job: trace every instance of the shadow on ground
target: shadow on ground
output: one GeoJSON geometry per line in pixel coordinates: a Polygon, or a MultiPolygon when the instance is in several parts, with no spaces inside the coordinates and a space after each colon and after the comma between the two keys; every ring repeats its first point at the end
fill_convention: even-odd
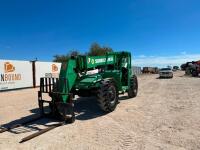
{"type": "Polygon", "coordinates": [[[170,79],[174,79],[170,77],[158,77],[155,79],[160,79],[160,80],[164,79],[168,79],[169,80],[170,79]]]}
{"type": "Polygon", "coordinates": [[[78,98],[75,102],[74,110],[76,114],[76,119],[79,120],[87,120],[91,119],[105,115],[107,114],[101,110],[97,103],[96,99],[93,97],[85,97],[83,98],[78,98]]]}
{"type": "MultiPolygon", "coordinates": [[[[8,128],[14,125],[19,124],[30,121],[31,120],[35,120],[20,127],[9,130],[9,132],[16,134],[24,133],[34,131],[38,131],[42,130],[37,126],[44,126],[48,127],[50,123],[51,124],[57,122],[58,122],[58,120],[51,118],[41,118],[37,120],[40,116],[40,112],[39,108],[35,108],[30,110],[30,111],[32,114],[33,115],[26,116],[12,121],[2,125],[0,125],[0,130],[6,128],[8,128]]],[[[95,98],[91,98],[85,97],[87,98],[78,98],[75,102],[74,110],[76,115],[76,120],[87,120],[102,116],[106,114],[106,113],[103,112],[97,104],[96,100],[95,98]]],[[[48,112],[48,108],[47,106],[43,108],[46,109],[48,112]]]]}
{"type": "Polygon", "coordinates": [[[121,101],[131,99],[126,95],[121,96],[119,97],[119,101],[121,101]]]}
{"type": "MultiPolygon", "coordinates": [[[[107,114],[108,113],[103,112],[98,105],[96,99],[92,97],[86,97],[84,98],[79,98],[76,100],[75,101],[74,109],[76,116],[76,120],[83,120],[81,121],[93,119],[107,114]]],[[[41,118],[39,119],[34,121],[27,124],[22,127],[17,128],[10,130],[9,131],[9,132],[17,134],[22,133],[33,131],[38,131],[42,129],[38,128],[39,125],[46,126],[48,127],[50,123],[51,124],[57,122],[58,120],[51,118],[41,118]]],[[[0,129],[7,128],[17,124],[22,124],[20,123],[26,122],[35,118],[38,118],[39,116],[39,108],[35,108],[29,111],[34,114],[27,116],[26,116],[16,120],[10,122],[2,125],[1,124],[0,129]]],[[[127,100],[128,98],[128,96],[122,96],[118,99],[121,101],[122,100],[127,100]]],[[[48,109],[48,107],[45,107],[45,109],[48,109]]]]}
{"type": "Polygon", "coordinates": [[[23,117],[19,119],[14,120],[8,123],[4,124],[0,126],[0,129],[9,128],[13,126],[22,124],[22,126],[15,128],[11,130],[8,131],[15,134],[17,134],[24,133],[34,131],[38,131],[42,130],[38,127],[40,125],[48,127],[51,124],[56,122],[58,121],[52,118],[44,118],[40,117],[39,109],[37,108],[38,109],[33,109],[29,111],[33,113],[34,114],[27,116],[23,117]],[[26,121],[26,124],[24,124],[22,123],[25,123],[26,121]]]}

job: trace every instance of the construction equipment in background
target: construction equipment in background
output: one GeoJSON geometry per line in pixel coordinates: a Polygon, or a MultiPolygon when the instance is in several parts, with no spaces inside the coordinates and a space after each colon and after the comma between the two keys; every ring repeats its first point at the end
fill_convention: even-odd
{"type": "Polygon", "coordinates": [[[192,65],[192,62],[186,62],[186,63],[181,65],[181,69],[182,71],[186,71],[186,67],[187,69],[191,63],[192,65]]]}
{"type": "Polygon", "coordinates": [[[185,74],[188,75],[193,75],[191,76],[195,77],[199,76],[200,72],[200,59],[199,61],[195,61],[189,62],[186,63],[181,65],[181,70],[185,71],[185,74]]]}
{"type": "Polygon", "coordinates": [[[193,77],[197,77],[200,73],[200,61],[193,62],[193,65],[190,66],[191,73],[193,77]]]}
{"type": "Polygon", "coordinates": [[[159,69],[156,67],[143,67],[142,73],[147,73],[158,74],[159,73],[159,69]]]}

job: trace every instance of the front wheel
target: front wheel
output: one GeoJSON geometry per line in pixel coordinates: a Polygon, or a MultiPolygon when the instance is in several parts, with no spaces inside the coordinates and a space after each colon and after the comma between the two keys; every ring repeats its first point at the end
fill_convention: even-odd
{"type": "Polygon", "coordinates": [[[130,80],[130,86],[128,90],[128,96],[129,98],[133,98],[137,96],[138,90],[138,81],[136,76],[134,75],[133,75],[130,80]]]}
{"type": "Polygon", "coordinates": [[[108,79],[105,79],[100,82],[100,86],[98,90],[97,98],[99,105],[103,111],[108,112],[112,112],[116,107],[118,103],[118,92],[116,87],[113,81],[108,79]]]}

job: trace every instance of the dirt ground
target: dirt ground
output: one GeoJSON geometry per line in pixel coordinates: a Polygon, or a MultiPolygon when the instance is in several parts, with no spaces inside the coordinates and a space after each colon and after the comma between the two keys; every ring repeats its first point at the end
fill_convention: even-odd
{"type": "MultiPolygon", "coordinates": [[[[24,137],[36,132],[41,128],[45,128],[44,123],[51,124],[52,120],[46,119],[42,119],[26,126],[15,129],[8,132],[0,133],[0,150],[12,149],[37,149],[41,150],[46,149],[50,150],[71,149],[73,150],[78,149],[85,150],[90,149],[92,150],[97,149],[104,150],[113,149],[118,150],[137,149],[156,150],[165,149],[182,150],[187,149],[196,150],[200,149],[200,78],[185,77],[183,72],[176,72],[173,79],[157,79],[158,75],[142,75],[138,77],[139,81],[139,92],[137,97],[132,99],[127,99],[126,95],[120,97],[120,102],[115,111],[109,114],[104,114],[96,104],[95,100],[91,98],[86,98],[78,100],[75,104],[76,118],[76,122],[75,123],[59,127],[29,141],[20,144],[19,141],[24,137]]],[[[37,104],[37,89],[27,89],[18,91],[4,92],[0,92],[0,124],[11,124],[32,117],[38,113],[37,104]]]]}

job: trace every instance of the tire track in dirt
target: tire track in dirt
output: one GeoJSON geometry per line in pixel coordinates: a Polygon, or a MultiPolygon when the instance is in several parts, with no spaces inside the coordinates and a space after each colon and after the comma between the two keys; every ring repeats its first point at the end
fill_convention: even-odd
{"type": "MultiPolygon", "coordinates": [[[[85,143],[85,142],[93,144],[98,145],[101,147],[103,146],[99,143],[104,143],[109,147],[112,149],[114,147],[117,149],[123,149],[121,150],[129,149],[133,149],[134,146],[135,148],[136,149],[141,148],[143,143],[139,144],[141,140],[140,139],[142,138],[137,137],[135,133],[134,132],[130,132],[130,130],[124,127],[124,124],[120,124],[115,120],[108,115],[103,117],[104,119],[100,118],[103,120],[103,124],[101,120],[99,123],[101,125],[99,125],[95,123],[91,126],[84,126],[84,131],[92,131],[89,133],[84,134],[84,137],[81,142],[85,143]],[[110,137],[114,138],[112,139],[108,138],[110,137]]],[[[148,81],[144,83],[146,84],[139,85],[140,87],[138,88],[143,88],[144,86],[148,86],[152,84],[155,86],[152,87],[147,90],[152,93],[153,93],[152,90],[158,86],[154,84],[155,83],[151,80],[146,80],[148,81]]],[[[141,94],[142,96],[144,95],[142,94],[141,94]]],[[[119,103],[118,107],[120,105],[119,103]]]]}
{"type": "MultiPolygon", "coordinates": [[[[200,80],[196,78],[187,78],[187,80],[176,75],[175,74],[174,79],[156,79],[157,75],[148,75],[144,76],[138,77],[139,83],[139,92],[137,97],[133,99],[123,100],[121,102],[116,109],[116,110],[111,113],[94,117],[84,120],[78,120],[73,124],[61,127],[46,133],[22,145],[17,143],[23,134],[14,136],[11,133],[3,134],[1,138],[0,149],[72,149],[91,150],[95,149],[108,150],[132,150],[137,149],[141,150],[146,149],[200,149],[200,121],[199,117],[200,111],[199,93],[200,89],[200,80]]],[[[19,102],[16,106],[14,111],[20,108],[27,109],[31,106],[26,105],[19,106],[19,102]]],[[[89,115],[95,115],[95,111],[93,108],[89,115]]],[[[2,101],[4,101],[6,106],[7,99],[3,97],[2,101]]],[[[33,93],[31,93],[29,98],[33,100],[33,93]]],[[[1,103],[1,109],[4,107],[3,103],[1,103]]],[[[4,109],[0,113],[6,112],[4,109]]],[[[14,115],[13,117],[17,118],[18,116],[14,115]]],[[[13,96],[12,100],[17,96],[13,96]]],[[[24,115],[24,111],[20,114],[24,115]]]]}
{"type": "Polygon", "coordinates": [[[200,147],[200,143],[196,140],[200,136],[198,136],[200,132],[193,130],[199,128],[195,125],[199,124],[198,120],[198,116],[196,120],[191,119],[191,118],[195,118],[197,112],[199,114],[199,110],[197,106],[199,103],[193,94],[200,89],[195,87],[193,81],[194,83],[193,78],[187,78],[183,83],[183,79],[179,78],[177,78],[173,81],[169,82],[166,86],[166,106],[165,123],[161,124],[160,127],[155,129],[154,134],[156,135],[160,135],[156,138],[167,144],[179,147],[184,147],[188,149],[199,149],[200,147]]]}
{"type": "Polygon", "coordinates": [[[87,143],[87,145],[96,145],[97,147],[101,147],[101,149],[115,149],[126,150],[136,148],[137,150],[139,145],[137,144],[139,137],[137,137],[135,133],[131,131],[132,132],[129,131],[120,124],[108,116],[104,116],[103,118],[103,122],[102,120],[97,122],[92,123],[92,126],[83,126],[79,127],[80,136],[79,138],[81,139],[73,139],[82,142],[78,144],[85,143],[87,143]],[[84,136],[84,137],[82,136],[83,134],[84,136]]]}
{"type": "MultiPolygon", "coordinates": [[[[111,117],[116,124],[118,124],[119,127],[123,127],[122,131],[127,132],[127,130],[129,134],[125,134],[121,137],[120,146],[121,144],[120,149],[133,149],[134,142],[138,144],[135,144],[135,149],[144,149],[145,147],[146,136],[152,132],[152,130],[150,130],[154,127],[150,125],[156,123],[152,120],[149,120],[149,116],[154,116],[153,112],[151,112],[151,106],[158,105],[158,109],[162,104],[161,103],[157,103],[156,99],[159,98],[155,93],[155,92],[164,95],[165,91],[162,90],[165,85],[164,81],[159,84],[158,83],[159,81],[155,80],[157,81],[148,80],[148,82],[147,83],[142,85],[142,86],[146,86],[150,88],[146,88],[140,96],[140,98],[146,96],[142,100],[146,102],[139,101],[137,102],[138,108],[131,110],[131,107],[124,110],[125,112],[121,112],[126,116],[122,119],[112,115],[111,117]],[[134,118],[136,114],[140,119],[140,124],[136,128],[140,129],[138,130],[133,130],[132,126],[135,126],[134,121],[131,123],[128,118],[133,118],[134,115],[134,118]],[[143,133],[138,136],[136,136],[138,132],[143,133]],[[148,125],[149,126],[144,126],[144,124],[148,125]],[[127,118],[127,122],[125,121],[126,119],[124,118],[127,118]],[[132,113],[127,113],[127,112],[131,112],[132,113]],[[149,99],[148,101],[146,100],[149,99]],[[135,134],[130,134],[133,133],[135,134]]],[[[133,103],[136,103],[137,100],[134,100],[133,103]]]]}
{"type": "MultiPolygon", "coordinates": [[[[109,128],[110,131],[114,136],[111,137],[115,137],[118,139],[114,142],[116,142],[118,148],[116,149],[125,150],[133,149],[138,149],[138,145],[136,141],[136,139],[139,139],[134,132],[128,130],[123,126],[111,118],[110,117],[106,117],[108,121],[109,120],[111,121],[109,122],[113,125],[111,126],[113,127],[109,128]]],[[[108,136],[110,135],[105,135],[108,136]]]]}

